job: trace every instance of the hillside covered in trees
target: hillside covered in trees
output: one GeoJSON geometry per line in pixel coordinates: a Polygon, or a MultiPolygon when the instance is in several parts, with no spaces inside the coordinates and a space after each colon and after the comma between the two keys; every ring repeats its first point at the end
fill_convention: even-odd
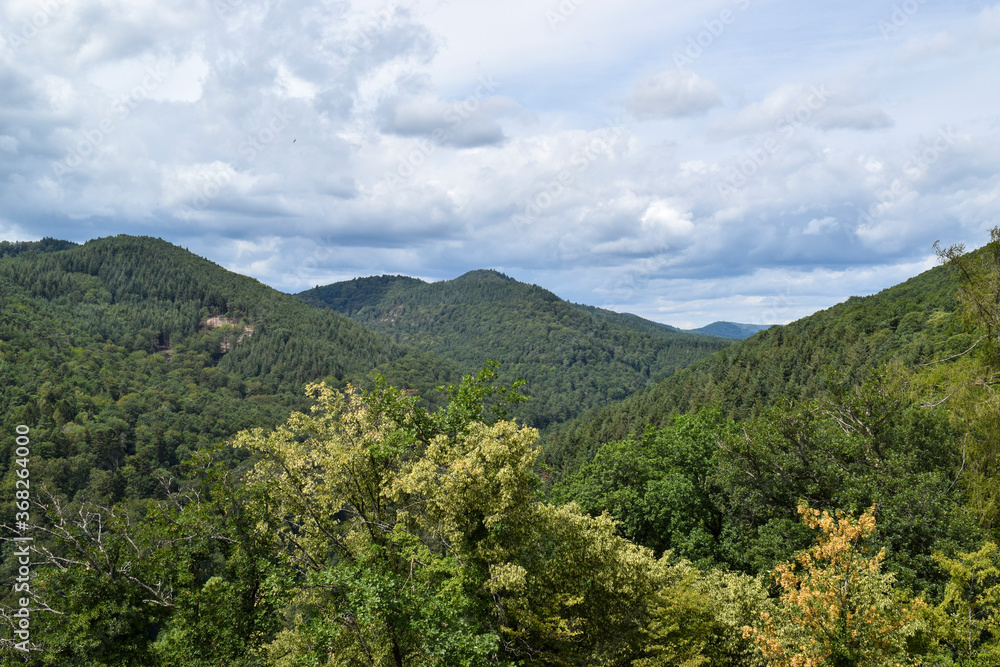
{"type": "Polygon", "coordinates": [[[894,359],[909,367],[926,362],[941,354],[962,352],[975,342],[976,335],[964,328],[959,313],[954,270],[940,265],[901,284],[867,297],[852,297],[845,302],[783,326],[770,328],[697,362],[667,380],[643,389],[621,402],[593,410],[554,429],[546,438],[547,458],[557,470],[570,470],[592,458],[599,444],[641,433],[647,425],[665,426],[674,415],[707,405],[718,405],[725,416],[740,419],[755,415],[784,398],[798,400],[815,398],[839,385],[853,386],[862,382],[875,368],[894,359]]]}
{"type": "Polygon", "coordinates": [[[739,340],[743,340],[752,336],[760,331],[768,329],[772,325],[746,324],[718,321],[691,331],[721,337],[739,340]]]}
{"type": "Polygon", "coordinates": [[[296,295],[307,303],[336,310],[400,343],[451,359],[470,372],[492,358],[501,361],[501,378],[507,381],[522,377],[533,400],[518,411],[518,415],[540,429],[570,419],[582,410],[625,398],[630,394],[729,344],[730,340],[691,334],[632,315],[569,303],[538,286],[521,283],[495,271],[472,271],[453,280],[430,283],[402,276],[383,276],[358,279],[315,288],[296,295]]]}
{"type": "MultiPolygon", "coordinates": [[[[151,239],[117,238],[74,247],[16,247],[0,263],[5,328],[0,333],[5,399],[13,415],[0,440],[5,469],[6,504],[3,572],[14,581],[22,547],[9,536],[32,534],[30,590],[7,594],[0,609],[11,630],[0,639],[2,664],[117,666],[132,665],[368,665],[603,665],[612,666],[994,665],[1000,660],[1000,497],[996,453],[1000,447],[1000,228],[987,247],[971,254],[955,247],[940,251],[946,265],[872,297],[853,300],[723,349],[620,402],[556,429],[544,444],[536,429],[510,416],[532,401],[492,363],[451,382],[439,357],[410,350],[337,314],[314,308],[151,239]],[[195,285],[151,280],[159,252],[195,285]],[[304,365],[275,340],[298,350],[318,350],[317,369],[304,365]],[[22,610],[30,616],[30,642],[16,646],[22,610]],[[420,383],[439,379],[451,386],[427,392],[420,383]],[[347,382],[372,369],[383,369],[365,382],[347,382]],[[138,260],[125,271],[117,268],[133,252],[138,260]]],[[[344,295],[361,313],[373,296],[344,295]]]]}
{"type": "MultiPolygon", "coordinates": [[[[305,404],[300,390],[307,381],[325,378],[335,386],[364,379],[372,369],[379,369],[400,386],[416,388],[435,401],[434,386],[459,376],[447,362],[400,346],[337,314],[313,309],[254,280],[233,274],[176,246],[151,238],[120,237],[94,240],[82,246],[52,241],[0,245],[0,422],[8,435],[19,424],[31,424],[40,449],[35,477],[72,498],[82,490],[87,498],[145,498],[157,491],[156,471],[170,471],[199,448],[226,438],[245,427],[276,424],[305,404]]],[[[10,451],[4,450],[4,463],[10,465],[10,451]]]]}

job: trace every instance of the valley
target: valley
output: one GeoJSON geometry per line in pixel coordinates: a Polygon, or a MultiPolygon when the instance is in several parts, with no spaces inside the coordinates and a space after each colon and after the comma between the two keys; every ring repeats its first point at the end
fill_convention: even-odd
{"type": "MultiPolygon", "coordinates": [[[[16,434],[30,432],[35,625],[45,638],[37,664],[298,664],[280,656],[375,655],[409,664],[522,664],[533,655],[546,664],[776,664],[785,639],[829,630],[796,621],[804,603],[788,591],[824,596],[829,580],[857,591],[833,608],[844,615],[883,599],[867,628],[910,628],[878,646],[838,634],[839,650],[931,658],[986,655],[995,644],[985,625],[963,649],[948,635],[961,621],[962,572],[995,558],[997,416],[999,236],[976,252],[940,251],[945,264],[872,296],[854,298],[787,325],[760,329],[726,322],[706,329],[746,339],[715,337],[560,299],[551,292],[486,269],[434,284],[401,276],[361,278],[288,296],[156,238],[120,236],[76,244],[52,240],[0,245],[0,395],[6,488],[14,490],[16,434]],[[771,574],[806,577],[772,588],[771,574]],[[112,626],[80,624],[95,617],[120,619],[112,626]],[[846,562],[870,575],[836,570],[846,562]]],[[[19,565],[9,546],[1,566],[12,576],[19,565]]],[[[15,506],[8,504],[3,523],[14,527],[15,506]]]]}

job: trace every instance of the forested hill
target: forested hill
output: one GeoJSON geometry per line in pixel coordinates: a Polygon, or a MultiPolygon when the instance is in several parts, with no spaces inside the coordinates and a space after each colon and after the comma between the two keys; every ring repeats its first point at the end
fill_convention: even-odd
{"type": "Polygon", "coordinates": [[[717,402],[725,415],[739,419],[754,416],[783,397],[798,399],[817,397],[824,386],[827,369],[841,373],[843,383],[854,384],[867,375],[872,368],[896,357],[909,366],[931,359],[937,352],[962,352],[975,341],[970,334],[962,332],[956,311],[956,281],[945,267],[937,267],[870,297],[853,297],[840,304],[784,326],[776,326],[718,352],[619,403],[595,409],[551,431],[545,438],[546,457],[556,470],[568,472],[591,458],[601,443],[619,440],[631,433],[641,433],[646,425],[665,426],[672,415],[717,402]]]}
{"type": "Polygon", "coordinates": [[[743,340],[753,335],[762,330],[765,330],[774,325],[745,324],[741,323],[718,321],[697,329],[689,331],[738,340],[743,340]]]}
{"type": "Polygon", "coordinates": [[[304,404],[303,384],[324,377],[336,385],[363,379],[376,368],[398,386],[415,388],[433,399],[433,386],[458,378],[453,365],[424,353],[407,349],[338,314],[313,308],[254,280],[230,272],[183,249],[157,239],[121,236],[91,241],[79,247],[56,243],[6,244],[0,264],[0,410],[4,433],[13,433],[15,424],[28,424],[45,467],[32,473],[72,497],[81,489],[91,497],[146,497],[156,491],[155,470],[173,468],[191,451],[248,427],[273,425],[304,404]]]}
{"type": "Polygon", "coordinates": [[[212,340],[201,347],[215,351],[220,369],[258,380],[271,390],[297,388],[311,379],[328,377],[344,380],[403,357],[412,352],[342,316],[312,308],[253,279],[226,270],[177,246],[152,238],[123,236],[95,240],[66,252],[30,253],[3,263],[0,274],[25,290],[28,297],[46,300],[70,323],[98,335],[105,341],[134,351],[165,352],[199,333],[212,340]]]}
{"type": "Polygon", "coordinates": [[[46,237],[36,242],[22,242],[0,241],[0,259],[12,257],[22,254],[36,255],[42,253],[70,249],[78,246],[79,244],[68,241],[54,239],[50,237],[46,237]]]}
{"type": "Polygon", "coordinates": [[[453,280],[431,283],[400,276],[383,276],[351,280],[306,291],[296,295],[309,304],[332,308],[379,332],[393,336],[397,342],[452,359],[467,369],[479,368],[489,358],[501,360],[504,380],[520,376],[528,381],[527,393],[533,398],[518,413],[540,428],[569,419],[583,410],[622,398],[725,346],[731,341],[680,332],[673,328],[630,315],[569,303],[539,286],[525,284],[492,270],[471,271],[453,280]]]}

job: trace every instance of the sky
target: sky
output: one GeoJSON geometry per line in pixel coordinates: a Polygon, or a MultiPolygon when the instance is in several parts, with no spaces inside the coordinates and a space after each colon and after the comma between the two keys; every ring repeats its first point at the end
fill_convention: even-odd
{"type": "Polygon", "coordinates": [[[288,293],[359,276],[401,274],[437,281],[486,267],[546,288],[569,300],[623,311],[688,329],[721,319],[756,324],[787,323],[853,296],[877,292],[936,265],[933,243],[981,246],[1000,217],[1000,3],[922,0],[811,2],[784,0],[433,0],[347,1],[325,0],[3,0],[0,17],[0,240],[34,240],[47,236],[77,241],[124,233],[159,237],[288,293]]]}

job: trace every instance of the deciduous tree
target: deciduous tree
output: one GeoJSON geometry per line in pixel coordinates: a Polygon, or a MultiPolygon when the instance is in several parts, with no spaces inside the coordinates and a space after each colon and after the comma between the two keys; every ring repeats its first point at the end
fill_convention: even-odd
{"type": "Polygon", "coordinates": [[[779,565],[775,571],[775,578],[782,591],[780,611],[773,615],[765,612],[759,625],[745,627],[745,635],[754,637],[763,655],[773,667],[815,667],[823,664],[838,667],[854,667],[900,665],[907,659],[906,636],[913,629],[922,601],[902,602],[899,592],[893,589],[894,575],[880,571],[885,550],[874,552],[871,544],[875,531],[874,506],[856,519],[839,512],[835,515],[801,506],[799,512],[808,528],[819,531],[815,546],[799,554],[795,561],[779,565]]]}

